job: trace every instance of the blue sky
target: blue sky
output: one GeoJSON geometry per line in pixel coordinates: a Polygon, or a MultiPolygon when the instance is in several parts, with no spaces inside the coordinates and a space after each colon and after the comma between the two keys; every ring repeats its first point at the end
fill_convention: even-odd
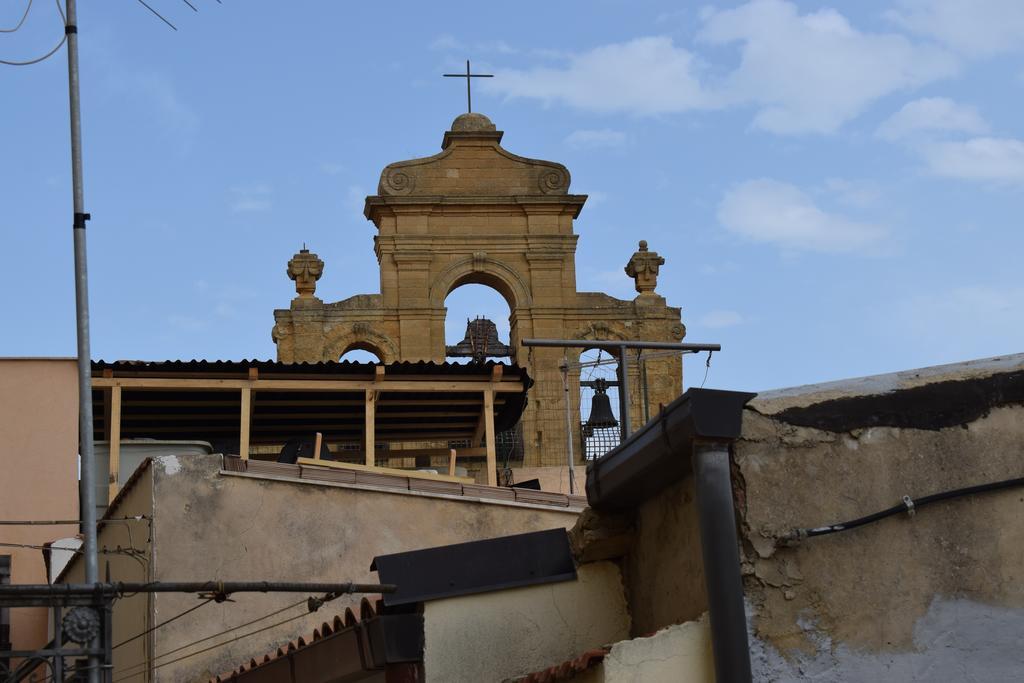
{"type": "MultiPolygon", "coordinates": [[[[360,211],[386,163],[438,152],[443,132],[465,106],[462,82],[439,77],[472,59],[475,68],[496,74],[474,91],[474,105],[505,131],[504,146],[515,153],[563,162],[573,174],[572,191],[591,195],[579,219],[578,288],[632,298],[631,282],[621,270],[641,238],[666,258],[657,290],[682,309],[690,341],[720,341],[707,386],[759,390],[1021,351],[1024,346],[1024,280],[1021,276],[1024,125],[1019,104],[1024,86],[1024,4],[1016,0],[909,0],[826,4],[769,0],[702,5],[666,2],[516,3],[368,3],[193,0],[199,14],[176,0],[148,0],[180,29],[173,32],[135,1],[83,2],[80,10],[83,116],[94,358],[273,358],[272,313],[295,294],[284,265],[304,241],[327,262],[317,293],[327,301],[379,290],[371,226],[360,211]]],[[[0,355],[72,355],[75,350],[65,54],[32,67],[0,67],[0,274],[4,327],[0,355]]],[[[49,50],[61,36],[54,4],[37,0],[21,31],[0,34],[0,59],[26,59],[49,50]]],[[[461,339],[465,318],[481,312],[503,322],[508,310],[492,292],[463,287],[449,298],[450,336],[461,339]]],[[[0,2],[0,28],[16,25],[25,3],[0,2]]],[[[689,361],[686,383],[703,377],[703,364],[689,361]]]]}

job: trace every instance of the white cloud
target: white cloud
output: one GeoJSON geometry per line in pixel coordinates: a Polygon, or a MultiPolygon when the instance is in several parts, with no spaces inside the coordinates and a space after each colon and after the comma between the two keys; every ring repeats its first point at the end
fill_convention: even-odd
{"type": "Polygon", "coordinates": [[[719,222],[729,231],[754,241],[774,244],[789,250],[804,250],[824,252],[848,252],[868,250],[879,244],[886,237],[886,231],[879,226],[856,221],[834,213],[827,212],[815,205],[811,198],[795,186],[769,179],[758,179],[741,183],[727,192],[719,205],[717,215],[719,222]]]}
{"type": "Polygon", "coordinates": [[[498,77],[481,85],[490,92],[563,104],[595,112],[659,115],[742,106],[756,107],[753,126],[779,134],[832,133],[881,97],[953,75],[959,70],[959,59],[934,45],[916,44],[903,35],[862,32],[853,27],[843,15],[830,8],[800,15],[796,5],[785,0],[753,0],[732,10],[700,12],[704,24],[697,37],[698,46],[738,46],[739,65],[730,69],[714,50],[706,61],[664,36],[647,37],[602,46],[567,57],[562,68],[545,67],[497,72],[498,77]]]}
{"type": "Polygon", "coordinates": [[[337,175],[346,170],[346,167],[342,164],[334,162],[322,162],[320,165],[320,170],[327,175],[337,175]]]}
{"type": "Polygon", "coordinates": [[[957,132],[973,134],[982,134],[988,132],[989,126],[974,107],[957,103],[947,98],[936,97],[919,99],[909,102],[880,125],[877,131],[878,136],[891,141],[903,139],[920,132],[957,132]]]}
{"type": "Polygon", "coordinates": [[[500,40],[486,41],[479,41],[469,45],[449,34],[444,34],[433,40],[429,45],[429,49],[441,51],[456,51],[478,53],[517,54],[517,50],[504,41],[500,40]]]}
{"type": "Polygon", "coordinates": [[[364,187],[360,185],[349,185],[346,191],[346,198],[345,203],[350,210],[361,216],[363,211],[367,194],[364,187]]]}
{"type": "Polygon", "coordinates": [[[1024,4],[1019,0],[899,0],[900,9],[887,12],[888,17],[905,28],[943,43],[966,55],[974,57],[987,57],[1004,52],[1020,50],[1024,41],[1024,4]]]}
{"type": "Polygon", "coordinates": [[[1024,341],[1024,288],[1017,283],[1000,285],[987,283],[966,285],[913,295],[897,300],[879,316],[878,327],[912,344],[923,344],[934,360],[943,362],[1019,351],[1024,341]],[[950,329],[954,329],[956,334],[949,334],[950,329]]]}
{"type": "Polygon", "coordinates": [[[273,191],[266,183],[248,186],[238,186],[231,188],[232,200],[230,204],[230,210],[235,213],[268,211],[272,206],[271,196],[273,191]]]}
{"type": "Polygon", "coordinates": [[[129,98],[125,106],[135,106],[142,105],[148,109],[147,120],[157,126],[160,135],[177,140],[183,153],[190,149],[200,125],[200,119],[197,113],[180,97],[174,84],[167,76],[154,72],[135,71],[120,64],[107,71],[107,84],[114,91],[129,98]]]}
{"type": "Polygon", "coordinates": [[[922,147],[921,151],[930,171],[937,175],[946,177],[1003,184],[1024,185],[1024,141],[1009,138],[977,137],[965,141],[932,143],[922,147]]]}
{"type": "Polygon", "coordinates": [[[698,324],[703,327],[714,328],[721,328],[730,327],[742,324],[744,322],[744,318],[740,313],[729,310],[715,310],[704,315],[698,320],[698,324]]]}
{"type": "Polygon", "coordinates": [[[610,148],[623,147],[627,141],[626,133],[609,129],[600,129],[598,130],[576,130],[566,137],[565,142],[569,146],[580,149],[610,148]]]}
{"type": "Polygon", "coordinates": [[[645,37],[599,47],[586,52],[569,56],[567,65],[563,68],[538,67],[528,70],[497,70],[495,79],[484,81],[482,88],[514,98],[531,98],[549,102],[560,102],[583,109],[602,112],[621,112],[650,115],[679,112],[708,107],[711,103],[696,77],[693,56],[686,50],[675,46],[669,37],[645,37]]]}
{"type": "Polygon", "coordinates": [[[807,132],[830,133],[859,114],[872,102],[891,93],[916,87],[956,73],[958,64],[953,57],[936,48],[914,44],[901,35],[865,33],[857,30],[837,10],[825,9],[802,15],[794,4],[780,0],[755,0],[735,9],[710,13],[698,40],[715,45],[742,44],[740,66],[725,78],[722,96],[736,103],[750,102],[759,108],[754,120],[754,126],[776,133],[787,134],[807,132]]]}
{"type": "Polygon", "coordinates": [[[824,189],[838,201],[846,205],[861,208],[877,205],[882,193],[876,182],[866,180],[855,180],[833,177],[825,180],[824,189]]]}

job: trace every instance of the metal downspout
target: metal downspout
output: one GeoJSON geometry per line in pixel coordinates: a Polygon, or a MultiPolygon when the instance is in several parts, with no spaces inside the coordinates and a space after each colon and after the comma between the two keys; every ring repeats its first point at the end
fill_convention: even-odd
{"type": "Polygon", "coordinates": [[[730,468],[729,444],[722,442],[697,442],[693,445],[693,460],[696,479],[696,497],[703,563],[708,601],[715,672],[718,683],[750,683],[752,679],[744,602],[730,468]]]}

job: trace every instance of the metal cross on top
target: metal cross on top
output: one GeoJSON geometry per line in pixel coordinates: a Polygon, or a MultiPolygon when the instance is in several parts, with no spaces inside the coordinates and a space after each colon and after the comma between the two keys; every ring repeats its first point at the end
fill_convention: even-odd
{"type": "Polygon", "coordinates": [[[493,74],[477,74],[471,73],[469,59],[466,62],[466,72],[463,74],[443,74],[444,77],[458,77],[466,79],[467,91],[467,111],[471,113],[472,112],[471,101],[471,89],[470,85],[472,77],[493,77],[493,74]]]}

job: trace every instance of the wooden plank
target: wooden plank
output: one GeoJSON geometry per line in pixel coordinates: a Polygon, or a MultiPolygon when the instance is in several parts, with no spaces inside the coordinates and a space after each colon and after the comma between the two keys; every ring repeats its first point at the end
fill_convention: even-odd
{"type": "Polygon", "coordinates": [[[474,480],[468,477],[457,477],[418,471],[356,464],[334,461],[318,460],[303,457],[298,459],[298,464],[306,466],[361,471],[412,478],[448,481],[472,484],[474,480]]]}
{"type": "Polygon", "coordinates": [[[471,439],[471,445],[476,448],[481,442],[485,435],[486,425],[486,418],[487,414],[486,410],[481,410],[473,435],[471,439]]]}
{"type": "MultiPolygon", "coordinates": [[[[172,400],[158,399],[160,400],[142,399],[133,396],[129,402],[131,407],[226,407],[235,408],[239,403],[235,400],[192,400],[189,394],[184,394],[181,399],[172,400]]],[[[364,403],[364,399],[311,399],[307,400],[295,399],[265,399],[261,397],[260,405],[270,407],[361,407],[364,403]]],[[[482,399],[446,399],[442,398],[424,399],[407,399],[378,397],[378,406],[398,406],[411,407],[436,406],[441,402],[447,406],[482,406],[482,399]]],[[[498,394],[495,398],[496,407],[502,405],[506,400],[498,394]]]]}
{"type": "MultiPolygon", "coordinates": [[[[418,456],[441,456],[448,455],[450,449],[441,447],[431,448],[395,449],[380,454],[381,457],[392,458],[414,458],[418,456]]],[[[458,448],[458,457],[480,457],[486,455],[486,448],[482,447],[475,448],[458,448]]]]}
{"type": "Polygon", "coordinates": [[[450,450],[448,469],[448,475],[452,477],[456,476],[455,475],[456,461],[456,455],[457,451],[454,448],[450,450]]]}
{"type": "Polygon", "coordinates": [[[489,486],[497,486],[495,429],[494,420],[494,394],[490,391],[484,391],[484,412],[485,424],[487,481],[489,486]]]}
{"type": "Polygon", "coordinates": [[[248,388],[263,391],[362,391],[373,388],[388,392],[405,392],[438,393],[491,391],[496,392],[522,392],[522,382],[504,380],[497,382],[487,380],[399,380],[386,375],[382,382],[363,380],[296,380],[262,379],[255,380],[225,379],[149,378],[93,378],[93,386],[97,388],[120,387],[143,390],[191,389],[197,390],[226,391],[248,388]]]}
{"type": "Polygon", "coordinates": [[[323,441],[323,434],[319,431],[315,433],[314,454],[314,459],[318,460],[322,459],[320,457],[321,449],[323,441]]]}
{"type": "Polygon", "coordinates": [[[109,448],[108,502],[113,500],[119,490],[120,447],[121,443],[121,406],[122,396],[120,387],[115,387],[111,389],[110,412],[110,430],[108,434],[109,448]]]}
{"type": "Polygon", "coordinates": [[[364,439],[364,461],[367,466],[373,466],[375,462],[375,406],[377,395],[375,391],[367,389],[365,393],[364,439]]]}
{"type": "Polygon", "coordinates": [[[241,393],[240,428],[239,451],[240,457],[244,460],[248,460],[249,456],[250,436],[252,424],[252,391],[248,388],[242,388],[241,393]]]}
{"type": "Polygon", "coordinates": [[[496,365],[492,367],[492,372],[491,379],[496,382],[501,381],[503,374],[504,365],[496,365]]]}
{"type": "Polygon", "coordinates": [[[377,365],[375,368],[375,381],[379,381],[383,379],[385,375],[385,365],[377,365]]]}

